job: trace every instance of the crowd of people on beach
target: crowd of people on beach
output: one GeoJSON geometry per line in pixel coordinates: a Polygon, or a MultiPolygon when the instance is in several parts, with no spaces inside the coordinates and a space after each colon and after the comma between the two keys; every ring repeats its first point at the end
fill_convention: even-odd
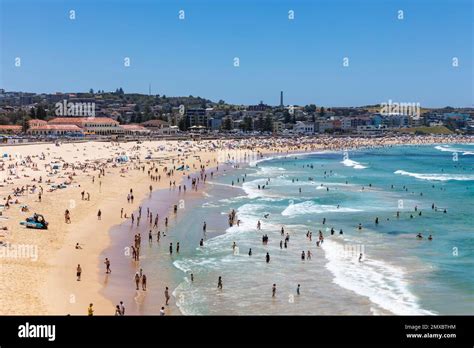
{"type": "MultiPolygon", "coordinates": [[[[407,135],[377,138],[343,137],[339,138],[324,136],[319,137],[222,139],[211,141],[180,141],[164,145],[172,155],[167,158],[145,159],[134,153],[142,150],[160,152],[153,143],[146,145],[138,144],[126,152],[121,143],[110,142],[102,144],[106,148],[115,151],[115,158],[106,158],[68,161],[61,157],[53,157],[47,144],[41,154],[20,156],[10,152],[3,156],[0,161],[0,214],[3,218],[0,222],[0,247],[13,237],[18,228],[13,228],[7,219],[12,207],[17,207],[24,213],[31,210],[27,203],[33,200],[37,209],[48,210],[47,206],[42,205],[46,195],[51,196],[58,192],[76,186],[79,178],[88,177],[101,193],[103,183],[102,179],[111,172],[118,172],[122,176],[140,173],[147,176],[149,181],[147,190],[151,196],[155,185],[165,182],[169,189],[176,193],[176,200],[170,203],[169,216],[161,216],[147,207],[145,224],[142,220],[142,206],[137,211],[133,202],[144,197],[134,195],[134,188],[129,188],[123,194],[124,204],[116,221],[130,220],[130,226],[135,229],[147,225],[149,244],[156,240],[159,244],[170,232],[169,226],[170,216],[177,216],[179,212],[179,198],[189,191],[196,192],[205,185],[208,178],[212,178],[218,172],[220,163],[229,162],[236,168],[240,162],[248,161],[253,153],[259,159],[268,154],[287,154],[325,150],[347,150],[361,148],[386,147],[411,144],[416,145],[454,143],[473,143],[472,137],[464,136],[432,136],[418,137],[407,135]],[[211,153],[214,157],[214,161],[204,161],[199,158],[200,153],[211,153]],[[220,152],[226,153],[224,160],[218,161],[220,152]],[[118,160],[128,154],[128,160],[118,160]]],[[[130,258],[138,270],[134,276],[135,290],[147,291],[147,279],[140,269],[140,257],[143,253],[140,231],[135,231],[130,248],[130,258]]],[[[50,213],[55,214],[68,225],[76,223],[77,217],[72,211],[73,205],[50,213]]],[[[80,188],[80,201],[90,202],[99,199],[88,190],[80,188]]],[[[278,242],[280,249],[288,248],[290,236],[282,226],[281,233],[282,239],[278,242]]],[[[227,216],[229,227],[242,224],[236,213],[233,209],[227,216]]],[[[110,219],[110,214],[103,207],[95,206],[98,221],[110,219]]],[[[169,241],[169,254],[180,253],[179,241],[174,244],[169,241]]],[[[105,260],[105,273],[109,276],[113,275],[109,256],[105,260]]],[[[203,222],[203,237],[198,244],[203,248],[208,227],[207,223],[203,222]]],[[[165,295],[165,305],[161,309],[165,313],[170,300],[169,290],[166,286],[165,295]]],[[[315,246],[320,247],[324,241],[323,231],[319,230],[315,246]]],[[[78,263],[76,267],[76,281],[82,281],[82,266],[78,263]]],[[[409,215],[410,219],[423,216],[421,210],[415,208],[409,215]]],[[[301,252],[301,260],[310,260],[313,256],[309,250],[301,252]]],[[[244,176],[232,179],[232,186],[246,181],[244,176]]],[[[432,211],[447,213],[446,208],[440,208],[433,202],[432,211]]],[[[263,229],[262,222],[269,216],[263,216],[256,226],[257,232],[263,229]]],[[[270,179],[258,189],[266,190],[272,184],[270,179]]],[[[373,221],[376,226],[385,222],[376,215],[373,221]]],[[[223,275],[218,278],[218,289],[223,290],[223,275]]],[[[85,246],[78,240],[74,248],[79,251],[85,246]]],[[[265,233],[262,237],[262,243],[266,244],[271,241],[265,233]]],[[[356,228],[361,232],[366,222],[359,222],[356,228]]],[[[73,144],[74,151],[81,152],[80,144],[73,144]]],[[[336,234],[337,227],[330,227],[330,235],[336,234]]],[[[267,263],[272,262],[268,252],[264,257],[267,263]]],[[[125,315],[122,301],[119,306],[121,315],[125,315]]],[[[272,296],[276,296],[276,284],[272,285],[272,296]]],[[[308,230],[307,239],[312,242],[312,232],[308,230]]],[[[422,240],[424,236],[419,232],[415,238],[422,240]]],[[[396,212],[396,218],[400,218],[400,212],[396,212]]],[[[431,233],[426,239],[433,240],[431,233]]],[[[94,311],[91,304],[89,313],[94,311]]],[[[340,228],[338,234],[345,233],[340,228]]],[[[363,187],[366,191],[372,187],[363,187]]],[[[324,218],[323,225],[328,224],[324,218]]],[[[252,255],[251,248],[247,254],[252,255]]],[[[362,254],[358,261],[363,260],[362,254]]],[[[3,151],[9,152],[9,147],[3,151]]],[[[233,251],[238,247],[233,245],[233,251]]]]}

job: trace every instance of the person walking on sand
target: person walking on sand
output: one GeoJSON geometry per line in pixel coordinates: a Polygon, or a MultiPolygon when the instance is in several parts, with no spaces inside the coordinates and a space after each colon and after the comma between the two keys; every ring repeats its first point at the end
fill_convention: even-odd
{"type": "Polygon", "coordinates": [[[146,289],[147,279],[145,274],[143,274],[142,277],[142,290],[145,291],[146,291],[146,289]]]}
{"type": "Polygon", "coordinates": [[[93,305],[93,303],[90,303],[88,309],[88,316],[93,316],[94,312],[93,305]]]}
{"type": "Polygon", "coordinates": [[[106,257],[104,263],[106,266],[106,274],[107,274],[111,273],[110,264],[110,260],[107,258],[106,257]]]}
{"type": "Polygon", "coordinates": [[[126,315],[125,314],[125,307],[122,300],[121,302],[120,300],[120,311],[122,316],[126,315]]]}
{"type": "Polygon", "coordinates": [[[115,314],[113,315],[117,316],[121,316],[121,313],[119,305],[116,305],[115,312],[115,314]]]}
{"type": "Polygon", "coordinates": [[[139,274],[137,273],[139,272],[136,273],[134,279],[135,277],[136,289],[137,290],[139,290],[140,278],[139,274]]]}
{"type": "Polygon", "coordinates": [[[165,307],[161,307],[160,312],[159,310],[160,315],[159,313],[160,316],[165,316],[165,307]]]}
{"type": "Polygon", "coordinates": [[[169,303],[170,296],[169,294],[169,290],[167,286],[165,289],[165,300],[166,300],[165,304],[168,305],[169,303]]]}
{"type": "Polygon", "coordinates": [[[223,289],[222,277],[220,275],[218,278],[218,283],[217,288],[221,290],[223,289]]]}
{"type": "Polygon", "coordinates": [[[82,268],[81,267],[79,263],[76,270],[77,281],[80,281],[81,279],[82,268]]]}
{"type": "Polygon", "coordinates": [[[99,209],[97,214],[98,220],[101,220],[101,210],[99,209]]]}
{"type": "Polygon", "coordinates": [[[275,297],[276,293],[276,284],[273,284],[272,289],[272,297],[275,297]]]}
{"type": "Polygon", "coordinates": [[[64,217],[65,215],[65,223],[69,224],[70,223],[71,223],[70,213],[68,209],[66,209],[65,212],[64,217]]]}
{"type": "Polygon", "coordinates": [[[123,218],[123,211],[124,211],[122,207],[121,209],[121,213],[120,217],[123,218]]]}

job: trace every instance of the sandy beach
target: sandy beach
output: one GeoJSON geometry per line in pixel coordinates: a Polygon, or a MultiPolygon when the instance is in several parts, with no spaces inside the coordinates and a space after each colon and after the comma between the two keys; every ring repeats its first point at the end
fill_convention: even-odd
{"type": "MultiPolygon", "coordinates": [[[[170,212],[179,201],[181,192],[178,187],[184,183],[191,192],[190,179],[199,179],[201,170],[215,167],[225,162],[249,162],[264,155],[323,150],[341,150],[364,147],[390,146],[400,144],[426,144],[472,142],[472,138],[452,137],[406,137],[368,139],[356,138],[304,137],[296,139],[264,138],[238,140],[174,141],[151,141],[122,143],[96,142],[2,146],[0,150],[0,195],[1,199],[0,234],[1,248],[29,251],[25,253],[3,253],[0,262],[0,293],[0,313],[14,315],[58,314],[86,315],[89,303],[94,303],[94,315],[113,315],[116,303],[103,296],[101,291],[113,275],[115,261],[111,260],[112,274],[106,275],[102,253],[111,243],[109,230],[113,227],[126,221],[139,207],[142,201],[157,189],[169,189],[175,191],[176,199],[167,202],[170,212]],[[25,228],[19,223],[35,213],[42,214],[49,224],[47,230],[25,228]],[[79,263],[82,269],[81,281],[76,281],[76,268],[79,263]],[[126,202],[130,189],[133,189],[134,202],[126,202]],[[70,223],[65,223],[65,209],[70,211],[70,223]],[[75,249],[78,242],[82,249],[75,249]],[[161,180],[151,179],[159,175],[161,180]],[[99,209],[102,216],[98,220],[99,209]]],[[[122,285],[134,291],[134,281],[130,279],[129,284],[122,285]]],[[[171,306],[166,313],[179,314],[175,307],[171,306]]],[[[198,182],[198,191],[206,185],[198,182]]],[[[159,226],[163,224],[164,216],[160,216],[159,226]]],[[[147,223],[144,216],[141,223],[147,223]]],[[[160,284],[164,291],[166,284],[160,284]]],[[[130,244],[134,240],[131,233],[130,244]]]]}

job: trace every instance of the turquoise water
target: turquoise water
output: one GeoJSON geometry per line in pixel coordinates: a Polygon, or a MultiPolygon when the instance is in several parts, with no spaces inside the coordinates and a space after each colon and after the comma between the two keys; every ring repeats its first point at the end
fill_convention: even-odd
{"type": "Polygon", "coordinates": [[[220,175],[209,181],[205,199],[193,203],[172,229],[185,240],[181,253],[172,259],[177,286],[173,292],[180,310],[187,314],[474,314],[474,244],[473,239],[474,185],[474,145],[408,146],[310,154],[267,159],[220,175]],[[228,227],[227,214],[232,209],[236,210],[241,226],[228,227]],[[290,236],[288,247],[280,249],[281,226],[290,236]],[[324,241],[320,247],[316,245],[319,229],[324,234],[324,241]],[[312,252],[312,259],[301,260],[301,252],[312,252]],[[217,279],[221,275],[223,280],[223,290],[217,290],[217,279]],[[269,236],[269,244],[262,244],[262,234],[269,236]],[[275,282],[277,289],[276,296],[272,298],[272,286],[275,282]],[[207,233],[202,232],[202,222],[207,221],[207,233]],[[312,232],[312,242],[306,236],[307,230],[312,232]],[[271,258],[269,263],[264,262],[267,251],[271,258]],[[420,241],[416,237],[417,232],[425,236],[420,241]],[[201,238],[205,239],[203,248],[198,245],[201,238]],[[299,283],[301,288],[299,296],[295,290],[299,283]],[[190,273],[194,273],[194,282],[190,282],[190,273]],[[261,231],[255,228],[261,220],[261,231]],[[431,233],[433,240],[426,239],[431,233]],[[252,247],[252,256],[247,255],[252,247]]]}

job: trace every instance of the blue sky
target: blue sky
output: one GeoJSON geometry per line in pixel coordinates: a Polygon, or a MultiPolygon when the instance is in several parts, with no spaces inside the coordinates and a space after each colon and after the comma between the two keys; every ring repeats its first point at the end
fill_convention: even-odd
{"type": "Polygon", "coordinates": [[[428,107],[473,105],[473,27],[474,17],[472,0],[173,0],[1,0],[1,46],[0,89],[39,92],[67,92],[122,88],[127,92],[148,93],[148,84],[152,84],[152,94],[192,95],[239,104],[255,104],[261,100],[272,105],[278,104],[280,89],[285,92],[285,104],[314,104],[325,106],[353,106],[378,103],[386,101],[415,102],[428,107]],[[69,20],[69,10],[76,10],[76,20],[69,20]],[[397,20],[397,10],[404,10],[404,20],[397,20]],[[234,56],[240,58],[240,68],[233,67],[234,56]],[[459,58],[459,68],[452,67],[453,56],[459,58]],[[295,20],[288,20],[288,10],[295,11],[295,20]],[[179,10],[185,10],[185,20],[178,20],[179,10]],[[131,67],[124,67],[124,57],[130,57],[131,67]],[[15,67],[15,57],[21,57],[21,67],[15,67]],[[343,67],[343,57],[349,57],[349,67],[343,67]]]}

